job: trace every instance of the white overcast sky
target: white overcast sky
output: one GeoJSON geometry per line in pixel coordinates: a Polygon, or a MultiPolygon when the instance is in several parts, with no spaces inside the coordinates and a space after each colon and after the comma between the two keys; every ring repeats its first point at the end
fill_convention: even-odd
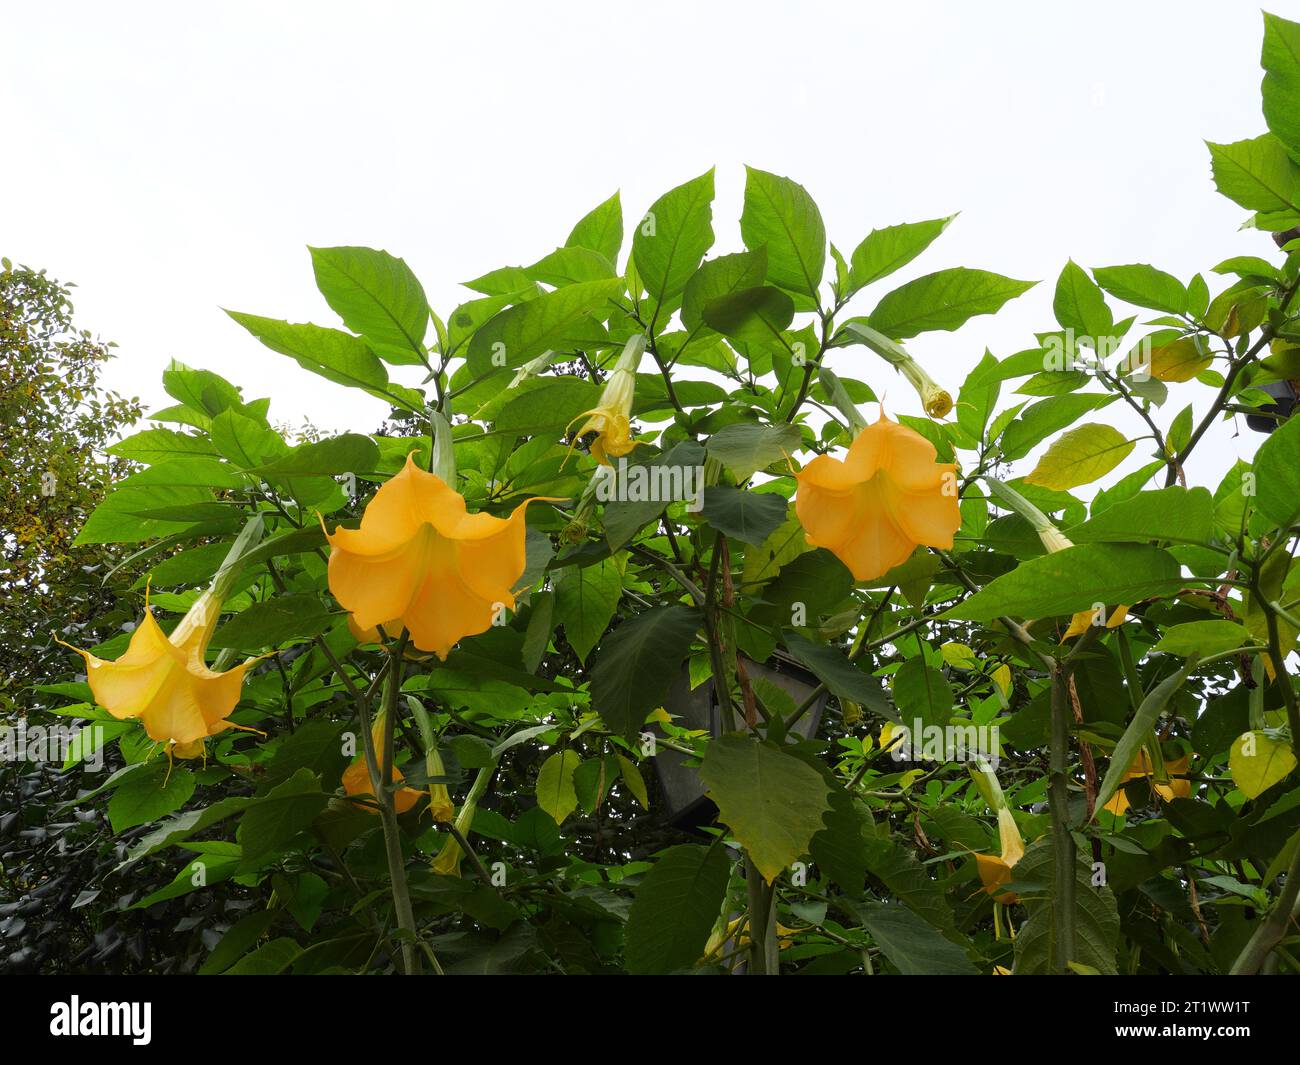
{"type": "MultiPolygon", "coordinates": [[[[977,266],[1044,283],[993,318],[976,318],[956,334],[928,334],[909,346],[952,390],[987,345],[1000,357],[1031,345],[1033,331],[1050,327],[1052,286],[1067,256],[1088,267],[1148,261],[1185,279],[1233,254],[1277,255],[1267,235],[1238,229],[1244,213],[1213,190],[1204,140],[1229,141],[1260,133],[1260,8],[1243,0],[1143,2],[625,3],[592,3],[6,3],[0,40],[0,253],[79,284],[78,321],[120,345],[109,383],[161,406],[160,372],[171,358],[221,372],[252,396],[273,395],[272,418],[336,428],[374,429],[385,410],[377,400],[324,382],[261,346],[221,312],[222,306],[298,321],[338,324],[314,287],[306,245],[363,244],[404,256],[443,315],[469,294],[457,284],[498,266],[531,262],[561,242],[580,215],[619,188],[630,224],[661,192],[717,164],[716,252],[736,250],[744,162],[796,178],[816,197],[833,241],[846,253],[873,227],[963,212],[923,259],[860,299],[861,314],[895,282],[950,265],[977,266]]],[[[918,413],[905,385],[863,347],[835,353],[830,366],[888,389],[891,409],[918,413]]],[[[1263,437],[1216,433],[1193,478],[1207,483],[1263,437]]],[[[1208,388],[1176,384],[1166,418],[1182,407],[1180,392],[1207,401],[1208,388]]],[[[1300,19],[1297,0],[1270,0],[1271,11],[1300,19]]]]}

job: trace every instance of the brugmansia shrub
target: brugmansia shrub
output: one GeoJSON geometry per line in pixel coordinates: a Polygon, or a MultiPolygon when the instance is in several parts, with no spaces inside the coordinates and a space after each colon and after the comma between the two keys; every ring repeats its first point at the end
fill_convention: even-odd
{"type": "Polygon", "coordinates": [[[1235,257],[1185,281],[1147,264],[1062,269],[1053,312],[1026,351],[984,355],[961,381],[927,354],[926,336],[999,311],[1033,284],[972,267],[939,270],[894,287],[888,279],[942,235],[949,217],[876,229],[843,254],[801,184],[754,168],[746,171],[740,249],[714,250],[712,170],[667,192],[627,225],[617,193],[581,219],[554,252],[469,281],[472,298],[440,317],[401,258],[361,247],[311,249],[316,282],[341,327],[231,313],[269,351],[392,406],[382,430],[290,442],[275,428],[270,403],[210,370],[172,364],[163,381],[175,404],[108,450],[136,465],[83,523],[79,543],[113,545],[131,574],[132,631],[65,632],[68,671],[29,693],[29,723],[83,722],[67,767],[100,751],[113,771],[70,808],[101,809],[123,841],[117,864],[87,883],[86,919],[108,928],[128,910],[164,914],[178,936],[205,933],[180,967],[210,972],[404,971],[942,973],[1299,972],[1300,818],[1294,653],[1300,629],[1300,569],[1292,565],[1300,506],[1300,419],[1289,418],[1300,367],[1300,24],[1266,18],[1263,136],[1209,147],[1216,185],[1278,244],[1277,255],[1235,257]],[[1238,414],[1269,434],[1215,486],[1198,484],[1196,460],[1238,414]]]}

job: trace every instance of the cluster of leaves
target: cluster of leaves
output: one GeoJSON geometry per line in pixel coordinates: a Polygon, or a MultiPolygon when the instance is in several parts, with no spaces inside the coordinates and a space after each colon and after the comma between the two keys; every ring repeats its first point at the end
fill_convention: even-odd
{"type": "MultiPolygon", "coordinates": [[[[163,379],[174,404],[107,452],[136,464],[81,526],[78,544],[112,546],[148,569],[154,608],[171,616],[188,609],[253,514],[268,526],[229,599],[213,647],[267,655],[246,685],[233,730],[214,739],[203,763],[170,764],[133,722],[111,719],[81,682],[42,678],[46,718],[88,723],[65,768],[105,743],[114,772],[77,803],[132,839],[117,865],[82,888],[167,878],[125,906],[167,913],[213,940],[211,952],[176,964],[209,972],[384,970],[617,972],[728,971],[955,973],[1300,971],[1289,922],[1300,886],[1299,722],[1289,660],[1299,633],[1300,571],[1291,565],[1300,506],[1300,429],[1265,386],[1300,378],[1300,250],[1286,231],[1300,223],[1300,25],[1266,19],[1263,137],[1211,148],[1217,185],[1263,230],[1283,234],[1279,261],[1239,257],[1187,282],[1144,264],[1061,271],[1050,325],[1026,351],[983,358],[960,385],[953,420],[900,416],[959,468],[962,526],[952,551],[921,550],[881,578],[858,582],[832,552],[809,545],[791,506],[797,457],[839,451],[853,439],[841,413],[875,398],[869,381],[892,371],[871,352],[994,313],[1032,284],[968,267],[935,271],[878,294],[880,283],[923,253],[951,219],[888,226],[841,255],[808,191],[790,179],[749,168],[740,227],[744,249],[712,256],[712,170],[662,195],[625,235],[618,194],[589,212],[551,254],[469,281],[474,297],[440,318],[403,260],[366,248],[312,249],[316,282],[343,329],[232,314],[260,342],[312,372],[393,404],[384,433],[288,442],[268,421],[269,406],[213,372],[172,364],[163,379]],[[411,451],[428,461],[430,407],[453,421],[460,490],[472,509],[504,514],[529,495],[583,500],[595,463],[567,456],[566,425],[596,404],[607,369],[635,336],[645,336],[649,363],[635,383],[636,465],[647,478],[702,471],[701,502],[657,495],[533,508],[516,610],[441,660],[358,644],[329,592],[321,522],[349,524],[411,451]],[[407,787],[446,784],[459,805],[474,791],[463,876],[433,871],[449,832],[419,804],[389,827],[339,791],[360,709],[387,670],[401,671],[396,741],[407,787]],[[943,730],[998,726],[997,777],[1028,850],[1014,867],[1007,906],[983,890],[973,853],[997,853],[999,829],[987,780],[948,749],[901,763],[874,736],[881,724],[919,722],[943,730]],[[1251,465],[1240,462],[1216,488],[1194,486],[1193,452],[1217,423],[1245,413],[1277,424],[1251,465]],[[1134,440],[1097,417],[1122,404],[1150,431],[1134,440]],[[1150,461],[1098,489],[1097,484],[1142,445],[1150,461]],[[1031,471],[1015,465],[1050,440],[1031,471]],[[445,768],[428,771],[434,741],[445,768]]],[[[126,648],[122,632],[93,649],[110,659],[126,648]]]]}

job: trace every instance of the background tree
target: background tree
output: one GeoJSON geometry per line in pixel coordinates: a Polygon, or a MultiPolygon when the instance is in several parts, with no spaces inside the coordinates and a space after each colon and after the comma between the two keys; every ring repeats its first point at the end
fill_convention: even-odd
{"type": "Polygon", "coordinates": [[[99,387],[102,368],[113,355],[113,345],[74,325],[70,286],[7,259],[0,260],[0,449],[4,475],[0,485],[0,588],[6,605],[0,615],[0,692],[11,706],[17,690],[38,678],[65,671],[66,663],[49,661],[51,624],[76,624],[101,615],[110,600],[101,590],[106,554],[99,546],[72,547],[76,532],[112,482],[126,473],[129,462],[106,455],[104,448],[142,414],[139,402],[99,387]]]}

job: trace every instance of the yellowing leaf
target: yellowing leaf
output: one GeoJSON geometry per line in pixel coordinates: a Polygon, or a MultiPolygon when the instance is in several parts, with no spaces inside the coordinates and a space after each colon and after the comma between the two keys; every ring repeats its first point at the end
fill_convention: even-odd
{"type": "Polygon", "coordinates": [[[1119,431],[1108,425],[1089,423],[1068,431],[1054,442],[1032,472],[1025,478],[1025,482],[1056,490],[1067,490],[1094,481],[1116,467],[1133,449],[1135,442],[1127,440],[1119,431]]]}
{"type": "Polygon", "coordinates": [[[950,642],[942,645],[940,649],[943,659],[948,665],[961,670],[970,671],[976,669],[978,665],[975,653],[968,645],[956,642],[950,642]]]}
{"type": "Polygon", "coordinates": [[[581,761],[579,756],[573,749],[554,753],[543,763],[538,774],[536,792],[538,805],[551,816],[558,826],[579,806],[574,783],[574,775],[581,761]]]}
{"type": "Polygon", "coordinates": [[[1183,382],[1193,379],[1211,365],[1213,359],[1204,352],[1201,341],[1195,337],[1185,337],[1152,349],[1151,356],[1150,374],[1160,380],[1170,382],[1183,382]]]}
{"type": "Polygon", "coordinates": [[[992,678],[1004,696],[1010,696],[1012,685],[1012,673],[1010,667],[1004,664],[997,667],[992,674],[992,678]]]}
{"type": "Polygon", "coordinates": [[[1245,732],[1233,743],[1229,759],[1229,770],[1235,784],[1249,799],[1253,799],[1284,778],[1294,769],[1297,763],[1295,756],[1288,744],[1264,731],[1245,732]]]}

